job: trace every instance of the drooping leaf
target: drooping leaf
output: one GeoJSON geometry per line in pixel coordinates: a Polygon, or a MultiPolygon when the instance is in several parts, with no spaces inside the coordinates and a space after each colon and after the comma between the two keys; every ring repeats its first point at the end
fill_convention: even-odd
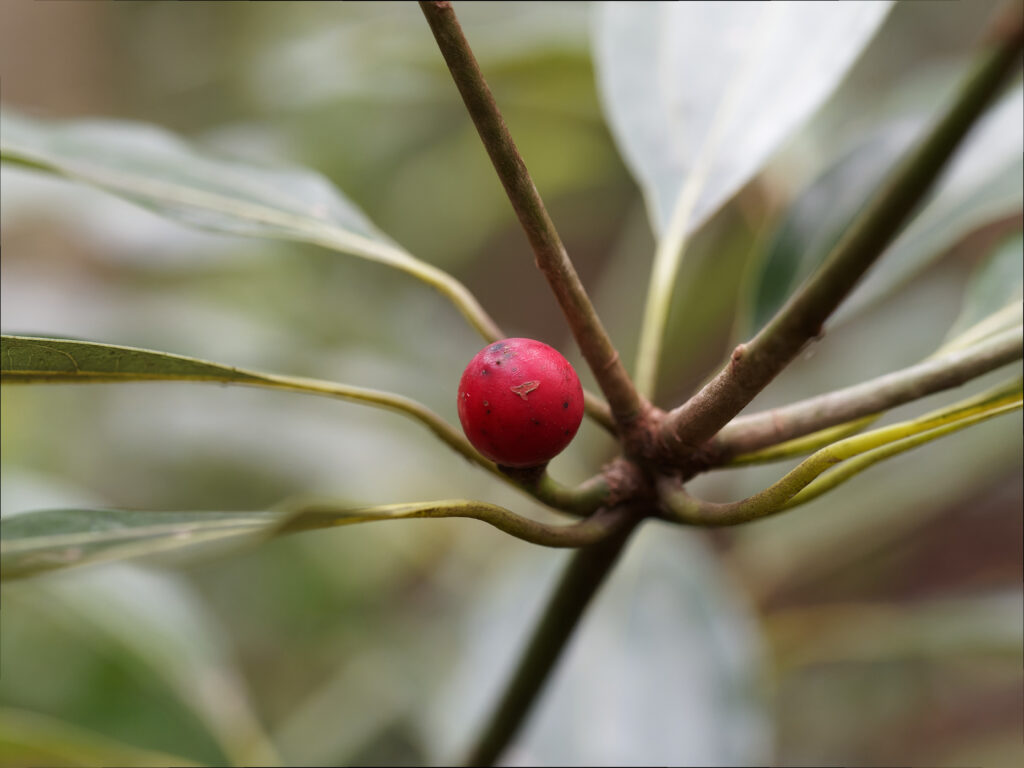
{"type": "Polygon", "coordinates": [[[274,169],[206,155],[166,131],[143,123],[85,120],[60,123],[27,117],[4,109],[0,150],[3,159],[39,168],[95,185],[190,226],[241,235],[348,244],[356,255],[374,258],[365,251],[375,251],[374,241],[396,250],[360,211],[319,174],[299,169],[274,169]]]}
{"type": "Polygon", "coordinates": [[[773,3],[754,6],[729,3],[602,3],[596,4],[595,63],[605,111],[621,152],[642,187],[655,231],[664,235],[685,185],[696,185],[687,231],[693,231],[759,170],[778,147],[828,97],[884,19],[891,5],[886,2],[829,4],[773,3]]]}
{"type": "Polygon", "coordinates": [[[1009,308],[1020,307],[1024,297],[1024,236],[1018,233],[1000,244],[994,251],[975,271],[967,287],[961,312],[948,334],[948,338],[953,339],[1009,308]]]}
{"type": "Polygon", "coordinates": [[[418,260],[379,231],[363,213],[322,176],[309,170],[272,168],[206,154],[164,130],[146,124],[96,120],[57,122],[28,118],[6,107],[0,117],[0,160],[46,171],[101,188],[188,226],[230,234],[308,242],[401,269],[438,289],[456,304],[472,325],[487,337],[500,336],[493,323],[461,284],[437,268],[418,260]]]}

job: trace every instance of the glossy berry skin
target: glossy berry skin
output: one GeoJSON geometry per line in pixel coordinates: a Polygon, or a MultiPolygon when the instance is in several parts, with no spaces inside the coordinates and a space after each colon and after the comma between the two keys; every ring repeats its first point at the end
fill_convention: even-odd
{"type": "Polygon", "coordinates": [[[476,354],[463,373],[458,390],[458,413],[465,435],[479,452],[499,465],[521,468],[543,465],[565,448],[576,434],[583,416],[583,392],[578,376],[570,364],[559,352],[542,342],[525,338],[509,338],[489,345],[476,354]]]}

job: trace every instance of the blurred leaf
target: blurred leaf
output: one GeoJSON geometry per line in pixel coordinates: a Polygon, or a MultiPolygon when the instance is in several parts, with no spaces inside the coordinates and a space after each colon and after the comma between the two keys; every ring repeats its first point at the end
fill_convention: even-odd
{"type": "MultiPolygon", "coordinates": [[[[638,531],[619,565],[588,610],[523,730],[504,758],[508,765],[721,765],[762,764],[770,760],[770,735],[760,687],[759,629],[702,541],[690,532],[653,523],[638,531]]],[[[450,762],[490,712],[564,561],[537,550],[524,550],[512,569],[504,569],[480,586],[479,600],[463,625],[457,666],[438,706],[432,708],[424,730],[435,746],[434,761],[450,762]]]]}
{"type": "Polygon", "coordinates": [[[1024,299],[1024,235],[1019,233],[1004,241],[975,271],[967,287],[961,313],[950,330],[948,338],[953,339],[984,322],[1009,307],[1019,307],[1024,299]]]}
{"type": "Polygon", "coordinates": [[[464,287],[448,275],[419,260],[382,234],[360,211],[319,174],[299,169],[274,169],[238,161],[207,156],[167,132],[146,124],[104,121],[49,122],[28,118],[5,108],[0,125],[0,156],[4,161],[48,171],[103,189],[187,225],[230,234],[308,242],[398,268],[432,285],[453,301],[473,325],[487,336],[500,335],[464,287]]]}
{"type": "Polygon", "coordinates": [[[941,179],[931,200],[895,241],[838,312],[836,318],[848,318],[899,288],[966,235],[986,224],[1019,211],[1024,203],[1024,186],[1020,183],[1024,172],[1024,128],[1020,116],[1024,110],[1024,86],[1019,85],[1003,97],[970,132],[941,179]]]}
{"type": "Polygon", "coordinates": [[[108,765],[113,766],[191,766],[197,764],[181,757],[141,749],[113,741],[84,729],[42,714],[11,708],[0,708],[0,767],[5,768],[18,768],[31,765],[59,766],[63,767],[108,765]]]}
{"type": "Polygon", "coordinates": [[[797,287],[821,264],[899,158],[910,145],[920,126],[917,122],[900,121],[880,130],[845,154],[797,197],[769,243],[760,263],[759,273],[752,283],[751,309],[746,310],[748,318],[742,337],[747,338],[763,326],[785,302],[797,287]]]}
{"type": "Polygon", "coordinates": [[[889,2],[832,4],[767,4],[756,6],[703,3],[597,3],[595,59],[605,110],[620,150],[642,187],[655,231],[664,234],[686,186],[694,188],[687,232],[697,228],[760,169],[775,150],[828,97],[884,19],[890,6],[889,2]]]}
{"type": "Polygon", "coordinates": [[[92,509],[63,509],[27,512],[5,519],[2,528],[0,576],[4,581],[26,577],[57,569],[152,554],[211,541],[259,532],[280,519],[280,514],[270,512],[234,513],[212,512],[160,512],[92,509]]]}
{"type": "Polygon", "coordinates": [[[89,183],[191,226],[239,235],[300,240],[320,243],[331,242],[358,255],[387,262],[389,258],[367,252],[375,241],[395,249],[362,213],[318,174],[301,169],[276,169],[203,155],[175,136],[156,127],[140,123],[88,120],[59,123],[30,118],[4,109],[0,150],[3,160],[31,166],[89,183]]]}
{"type": "MultiPolygon", "coordinates": [[[[113,643],[120,652],[137,661],[163,683],[199,717],[233,764],[277,765],[277,758],[250,704],[245,685],[237,669],[222,630],[215,617],[182,582],[169,576],[120,564],[77,574],[74,579],[42,579],[9,594],[27,600],[61,626],[90,643],[113,643]]],[[[4,521],[4,534],[12,521],[4,521]]]]}
{"type": "MultiPolygon", "coordinates": [[[[413,710],[412,691],[396,668],[395,657],[384,648],[374,645],[360,651],[357,657],[344,660],[336,673],[322,683],[304,700],[289,710],[285,719],[274,729],[274,741],[283,755],[293,764],[327,765],[334,764],[368,764],[365,760],[352,759],[358,751],[372,744],[373,740],[390,726],[394,727],[413,710]],[[345,728],[325,728],[323,724],[335,721],[340,715],[344,718],[345,728]]],[[[425,757],[417,762],[424,763],[425,757]]]]}
{"type": "Polygon", "coordinates": [[[257,383],[263,379],[258,375],[240,371],[234,368],[187,357],[140,349],[73,340],[3,335],[0,339],[0,375],[5,383],[62,382],[82,383],[106,381],[159,380],[191,380],[245,383],[257,383]]]}

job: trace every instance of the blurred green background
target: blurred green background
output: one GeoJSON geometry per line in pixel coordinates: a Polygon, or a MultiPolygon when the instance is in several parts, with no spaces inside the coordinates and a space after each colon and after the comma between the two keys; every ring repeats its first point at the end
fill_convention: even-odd
{"type": "MultiPolygon", "coordinates": [[[[1011,765],[1023,757],[1021,422],[1016,414],[957,434],[867,472],[834,494],[777,519],[711,535],[647,526],[594,609],[510,762],[559,765],[602,755],[644,763],[1011,765]]],[[[206,764],[268,759],[266,740],[287,764],[404,764],[451,761],[480,722],[566,554],[531,547],[470,521],[411,521],[312,533],[248,549],[216,549],[141,565],[94,568],[3,587],[0,633],[0,764],[23,765],[42,749],[49,764],[161,762],[167,754],[206,764]]],[[[4,3],[0,7],[2,104],[45,117],[98,116],[157,123],[224,155],[318,169],[403,246],[463,280],[507,333],[548,341],[580,361],[416,6],[410,3],[4,3]]],[[[307,246],[228,238],[186,230],[96,191],[5,167],[2,186],[2,324],[4,331],[62,335],[158,349],[253,368],[327,378],[413,396],[454,423],[457,378],[481,342],[444,299],[402,273],[307,246]]],[[[62,504],[158,509],[259,509],[307,492],[358,505],[455,497],[480,498],[546,519],[554,517],[471,467],[409,420],[357,406],[281,393],[185,384],[131,384],[112,386],[3,387],[3,514],[62,504]]],[[[461,3],[456,9],[541,193],[623,359],[632,361],[653,244],[642,201],[604,125],[590,61],[588,5],[581,3],[461,3]]],[[[685,398],[722,360],[744,311],[744,281],[791,200],[839,155],[887,120],[930,113],[963,73],[992,3],[900,3],[833,99],[695,239],[676,292],[658,398],[663,407],[685,398]]],[[[951,247],[926,275],[876,308],[840,326],[757,399],[756,408],[789,401],[911,364],[935,349],[958,314],[964,281],[1000,234],[1020,229],[1019,213],[951,247]]],[[[560,480],[582,481],[611,456],[612,443],[586,424],[571,448],[551,465],[560,480]]],[[[782,474],[777,466],[703,477],[694,487],[709,498],[740,498],[782,474]]],[[[961,395],[901,409],[900,418],[961,395]]]]}

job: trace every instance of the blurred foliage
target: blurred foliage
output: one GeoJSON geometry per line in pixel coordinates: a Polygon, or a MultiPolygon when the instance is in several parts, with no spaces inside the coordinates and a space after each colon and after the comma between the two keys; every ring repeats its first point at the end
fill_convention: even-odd
{"type": "MultiPolygon", "coordinates": [[[[489,690],[468,662],[509,666],[522,634],[565,554],[534,549],[472,522],[431,520],[348,528],[137,566],[94,569],[3,587],[0,765],[22,765],[31,753],[8,737],[62,745],[97,762],[155,761],[162,752],[200,763],[255,761],[269,741],[285,763],[402,765],[436,761],[468,737],[470,722],[440,716],[438,701],[466,703],[489,690]]],[[[696,564],[624,562],[620,585],[583,627],[565,673],[580,665],[615,695],[595,698],[592,719],[613,718],[625,704],[690,722],[716,694],[723,716],[704,735],[708,749],[735,729],[749,746],[740,763],[1015,764],[1021,755],[1021,635],[989,617],[1017,617],[1022,575],[1020,416],[1014,416],[936,443],[876,469],[803,509],[735,531],[687,535],[649,525],[640,554],[664,537],[696,564]],[[670,658],[674,639],[691,661],[711,646],[731,661],[708,669],[690,698],[675,685],[634,691],[637,662],[670,658]],[[628,629],[634,619],[651,634],[641,655],[607,627],[628,629]],[[845,633],[869,617],[904,641],[887,649],[876,634],[845,633]],[[756,691],[708,683],[718,673],[761,682],[756,691]],[[632,609],[629,594],[644,585],[655,591],[632,609]],[[941,643],[967,620],[973,631],[941,643]],[[845,642],[822,647],[825,629],[845,642]]],[[[538,337],[579,359],[415,5],[398,3],[10,3],[0,4],[0,63],[5,103],[39,116],[102,116],[154,122],[237,157],[314,168],[328,177],[404,247],[462,279],[509,334],[538,337]]],[[[405,274],[308,246],[200,234],[88,189],[4,167],[1,187],[3,331],[63,335],[145,347],[264,370],[316,376],[412,395],[454,423],[457,376],[480,342],[449,304],[405,274]]],[[[51,505],[155,509],[260,509],[302,492],[362,505],[466,495],[549,520],[550,514],[490,479],[399,416],[283,393],[180,384],[2,389],[3,516],[51,505]]],[[[658,401],[667,406],[690,394],[728,353],[744,285],[799,192],[892,120],[931,115],[962,69],[992,4],[900,4],[833,98],[772,162],[696,235],[675,291],[658,401]]],[[[466,3],[457,10],[539,188],[624,360],[632,360],[653,243],[639,197],[601,117],[588,47],[588,9],[582,3],[466,3]]],[[[1019,212],[998,227],[971,231],[901,293],[836,329],[758,398],[753,409],[787,402],[903,367],[933,352],[959,316],[968,275],[1020,226],[1019,212]]],[[[567,481],[581,480],[609,455],[610,442],[587,424],[552,472],[567,481]]],[[[708,498],[739,498],[782,474],[777,466],[712,474],[694,486],[708,498]]],[[[537,715],[571,719],[582,690],[557,683],[537,715]]],[[[553,736],[535,721],[514,760],[529,763],[553,736]]],[[[638,728],[607,737],[643,739],[660,756],[675,743],[638,728]]],[[[959,392],[903,408],[900,417],[964,395],[959,392]]]]}

